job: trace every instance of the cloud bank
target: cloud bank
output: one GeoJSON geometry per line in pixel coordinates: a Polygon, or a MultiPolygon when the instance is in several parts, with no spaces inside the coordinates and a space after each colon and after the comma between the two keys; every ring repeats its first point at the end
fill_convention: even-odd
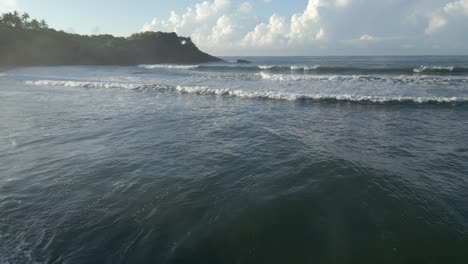
{"type": "Polygon", "coordinates": [[[401,0],[309,0],[303,11],[288,16],[281,14],[279,10],[264,21],[256,16],[256,9],[271,2],[265,0],[260,3],[256,2],[228,0],[207,0],[189,7],[182,14],[172,11],[166,19],[155,18],[143,26],[143,31],[166,31],[188,36],[202,49],[218,55],[269,55],[273,54],[298,55],[389,54],[468,54],[468,36],[466,29],[468,22],[468,0],[415,0],[411,1],[401,0]]]}

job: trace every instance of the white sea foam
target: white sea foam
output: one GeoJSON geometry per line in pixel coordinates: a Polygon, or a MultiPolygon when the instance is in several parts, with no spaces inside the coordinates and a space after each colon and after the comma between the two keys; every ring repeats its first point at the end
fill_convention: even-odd
{"type": "Polygon", "coordinates": [[[294,71],[304,70],[304,66],[290,66],[290,69],[294,71]]]}
{"type": "Polygon", "coordinates": [[[258,68],[262,70],[269,70],[273,69],[277,67],[276,65],[259,65],[258,68]]]}
{"type": "Polygon", "coordinates": [[[330,81],[357,80],[361,78],[365,78],[367,76],[359,75],[315,75],[293,74],[273,74],[262,72],[261,72],[257,75],[261,79],[265,80],[282,81],[298,81],[311,80],[326,81],[330,81]]]}
{"type": "Polygon", "coordinates": [[[148,69],[169,69],[182,70],[186,70],[195,69],[199,67],[199,65],[174,65],[160,64],[156,64],[152,65],[142,64],[144,65],[140,65],[137,67],[148,69]]]}
{"type": "Polygon", "coordinates": [[[444,72],[444,71],[449,72],[451,72],[456,68],[452,66],[445,67],[437,66],[422,66],[418,68],[415,68],[413,71],[416,73],[420,73],[437,71],[444,72]]]}
{"type": "Polygon", "coordinates": [[[308,71],[316,69],[320,67],[319,65],[311,66],[297,65],[287,66],[269,65],[259,65],[258,68],[262,70],[266,70],[279,69],[286,70],[288,69],[292,71],[308,71]]]}
{"type": "Polygon", "coordinates": [[[145,90],[166,90],[169,88],[163,85],[149,84],[128,83],[116,82],[91,82],[69,81],[64,81],[42,80],[36,81],[28,81],[25,83],[29,85],[48,86],[75,87],[90,88],[112,88],[117,89],[138,90],[142,91],[145,90]]]}
{"type": "Polygon", "coordinates": [[[364,102],[381,103],[394,102],[396,103],[401,102],[428,103],[432,102],[437,103],[453,103],[468,102],[468,98],[460,97],[421,97],[399,96],[372,96],[343,94],[305,94],[289,92],[261,91],[249,91],[241,89],[232,90],[228,89],[217,89],[206,87],[198,87],[178,86],[175,91],[182,93],[206,95],[229,96],[253,99],[269,99],[276,100],[299,101],[325,101],[348,102],[359,102],[366,103],[364,102]]]}
{"type": "Polygon", "coordinates": [[[316,65],[314,66],[304,66],[304,70],[307,71],[317,69],[321,66],[320,65],[316,65]]]}
{"type": "Polygon", "coordinates": [[[311,66],[302,66],[294,65],[289,68],[293,71],[307,71],[314,70],[320,67],[319,65],[311,66]]]}
{"type": "Polygon", "coordinates": [[[304,81],[326,81],[349,82],[368,82],[370,81],[374,82],[408,84],[427,84],[450,85],[454,85],[463,86],[468,84],[468,78],[459,76],[424,76],[417,75],[413,76],[403,75],[399,76],[373,75],[318,75],[296,74],[276,74],[261,72],[255,76],[263,80],[267,80],[283,82],[304,81]]]}
{"type": "Polygon", "coordinates": [[[212,88],[205,86],[175,86],[175,87],[153,84],[116,83],[93,82],[59,81],[41,80],[39,81],[28,81],[27,84],[32,85],[93,88],[115,88],[136,90],[170,91],[188,94],[223,96],[229,96],[242,98],[257,99],[283,100],[288,101],[318,101],[341,102],[383,103],[392,102],[396,103],[401,102],[424,103],[463,103],[468,102],[468,97],[423,97],[401,96],[376,96],[345,94],[334,94],[320,93],[312,94],[292,92],[271,91],[265,90],[251,91],[243,89],[212,88]]]}

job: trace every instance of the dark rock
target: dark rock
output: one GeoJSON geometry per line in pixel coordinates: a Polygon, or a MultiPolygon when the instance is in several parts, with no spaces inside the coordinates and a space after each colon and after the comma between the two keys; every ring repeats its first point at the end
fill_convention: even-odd
{"type": "Polygon", "coordinates": [[[248,64],[253,63],[251,61],[239,59],[238,58],[237,63],[248,64]]]}

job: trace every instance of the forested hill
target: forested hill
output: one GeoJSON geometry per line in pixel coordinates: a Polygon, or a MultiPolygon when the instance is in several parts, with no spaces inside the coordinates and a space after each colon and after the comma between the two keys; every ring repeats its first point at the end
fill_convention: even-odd
{"type": "Polygon", "coordinates": [[[28,14],[21,15],[17,12],[3,14],[0,19],[0,67],[29,66],[74,65],[122,65],[167,63],[184,64],[220,61],[220,59],[207,54],[199,50],[189,38],[180,37],[175,33],[150,32],[138,33],[126,38],[109,35],[98,35],[90,36],[67,33],[50,29],[45,21],[31,20],[28,14]]]}

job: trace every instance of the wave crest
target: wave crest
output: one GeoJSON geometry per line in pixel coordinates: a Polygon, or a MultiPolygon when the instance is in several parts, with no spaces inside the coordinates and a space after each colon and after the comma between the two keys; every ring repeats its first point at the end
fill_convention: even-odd
{"type": "Polygon", "coordinates": [[[360,75],[374,75],[378,74],[393,75],[412,75],[416,74],[433,75],[468,75],[468,68],[451,66],[444,67],[438,66],[423,66],[418,68],[410,67],[395,67],[397,68],[387,67],[365,68],[346,66],[332,66],[310,65],[291,65],[287,66],[273,65],[243,66],[208,65],[201,65],[197,67],[189,68],[187,69],[214,71],[239,71],[262,72],[296,73],[303,72],[310,75],[320,74],[351,75],[349,74],[360,75]]]}
{"type": "Polygon", "coordinates": [[[167,86],[155,84],[143,84],[131,83],[109,82],[92,82],[70,81],[65,81],[43,80],[39,80],[37,81],[28,81],[25,83],[29,85],[46,86],[54,86],[67,87],[90,88],[107,88],[134,90],[142,91],[147,90],[169,90],[171,89],[167,86]]]}
{"type": "Polygon", "coordinates": [[[447,104],[468,103],[468,97],[422,97],[400,96],[373,96],[345,94],[306,94],[290,92],[283,92],[263,90],[259,91],[250,91],[242,89],[212,88],[205,86],[170,86],[155,84],[112,83],[95,82],[62,81],[41,80],[37,81],[29,81],[25,83],[29,85],[50,86],[94,88],[110,88],[127,89],[141,91],[169,91],[187,94],[223,96],[229,96],[243,98],[256,99],[280,100],[298,102],[321,102],[338,103],[342,102],[355,103],[437,103],[447,104]]]}
{"type": "MultiPolygon", "coordinates": [[[[456,68],[452,66],[447,67],[435,66],[421,66],[421,67],[413,69],[413,72],[418,73],[448,73],[453,72],[456,68]]],[[[460,70],[463,68],[459,68],[460,70]]]]}
{"type": "Polygon", "coordinates": [[[396,75],[412,75],[416,74],[421,75],[468,75],[468,68],[451,66],[422,66],[417,68],[411,67],[402,68],[400,67],[394,68],[390,67],[364,68],[349,66],[332,66],[310,65],[291,65],[287,66],[274,65],[242,66],[234,65],[215,65],[211,64],[203,65],[180,65],[158,64],[150,65],[144,64],[137,67],[152,70],[156,69],[177,70],[217,71],[237,71],[260,72],[279,72],[286,73],[303,72],[310,75],[317,74],[324,74],[347,75],[351,74],[358,75],[373,75],[377,74],[396,75]]]}
{"type": "Polygon", "coordinates": [[[199,67],[199,65],[176,65],[158,64],[151,65],[147,64],[141,64],[143,65],[139,65],[138,67],[146,69],[169,69],[182,70],[186,70],[195,69],[199,67]]]}

